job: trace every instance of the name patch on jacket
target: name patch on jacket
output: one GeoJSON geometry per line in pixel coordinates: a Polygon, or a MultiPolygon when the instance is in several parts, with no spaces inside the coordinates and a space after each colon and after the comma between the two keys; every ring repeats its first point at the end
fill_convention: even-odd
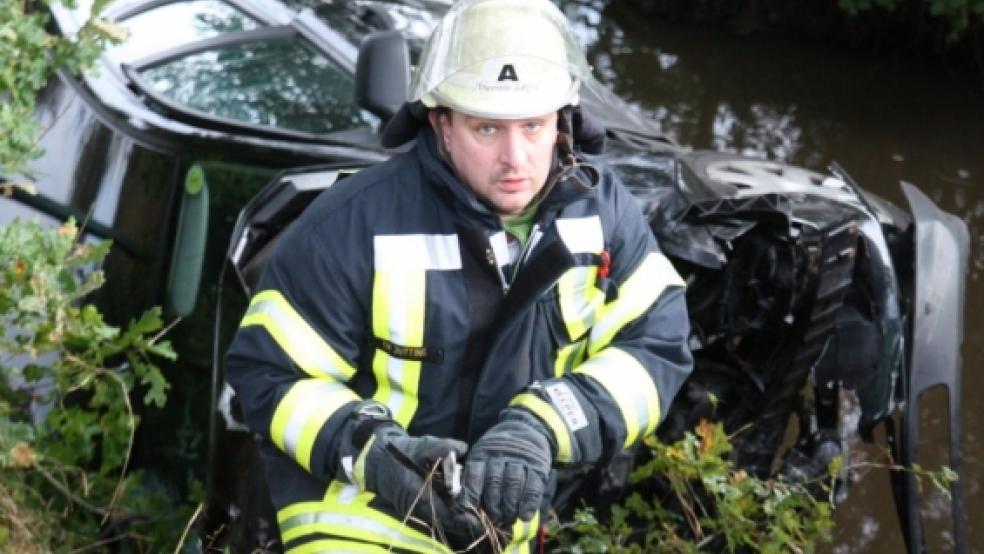
{"type": "Polygon", "coordinates": [[[443,362],[443,349],[429,349],[426,347],[414,347],[399,345],[387,340],[377,337],[373,337],[374,346],[393,357],[405,360],[426,362],[434,364],[439,364],[443,362]]]}
{"type": "Polygon", "coordinates": [[[574,432],[587,426],[588,422],[583,410],[574,393],[569,386],[565,383],[558,382],[545,385],[545,389],[553,404],[558,410],[565,420],[570,430],[574,432]]]}

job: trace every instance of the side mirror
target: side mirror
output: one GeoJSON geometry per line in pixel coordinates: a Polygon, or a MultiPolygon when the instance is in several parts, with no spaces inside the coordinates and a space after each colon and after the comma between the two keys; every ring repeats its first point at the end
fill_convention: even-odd
{"type": "Polygon", "coordinates": [[[383,125],[393,116],[407,99],[410,77],[410,67],[409,48],[403,36],[398,31],[385,31],[370,34],[361,43],[358,56],[355,77],[355,100],[360,107],[381,118],[383,125]]]}
{"type": "Polygon", "coordinates": [[[204,259],[208,227],[209,196],[203,168],[195,163],[189,170],[185,178],[166,291],[166,308],[169,313],[182,317],[189,315],[193,310],[196,304],[204,259]]]}

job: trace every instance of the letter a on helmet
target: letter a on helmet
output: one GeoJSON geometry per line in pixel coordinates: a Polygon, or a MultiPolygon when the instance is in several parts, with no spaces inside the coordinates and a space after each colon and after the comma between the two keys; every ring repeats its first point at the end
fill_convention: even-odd
{"type": "Polygon", "coordinates": [[[497,119],[516,119],[542,115],[578,101],[578,90],[582,83],[591,78],[590,69],[565,16],[549,0],[462,0],[449,10],[425,45],[410,93],[410,101],[420,101],[429,108],[444,106],[478,117],[497,119]]]}

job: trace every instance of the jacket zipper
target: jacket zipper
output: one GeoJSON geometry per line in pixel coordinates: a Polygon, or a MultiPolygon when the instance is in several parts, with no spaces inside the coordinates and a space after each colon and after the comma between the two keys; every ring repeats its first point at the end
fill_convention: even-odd
{"type": "Polygon", "coordinates": [[[539,224],[534,224],[523,248],[516,260],[512,271],[511,278],[507,281],[498,260],[496,260],[497,271],[503,291],[504,295],[508,293],[512,282],[515,282],[519,270],[527,261],[533,248],[542,235],[539,224]]]}

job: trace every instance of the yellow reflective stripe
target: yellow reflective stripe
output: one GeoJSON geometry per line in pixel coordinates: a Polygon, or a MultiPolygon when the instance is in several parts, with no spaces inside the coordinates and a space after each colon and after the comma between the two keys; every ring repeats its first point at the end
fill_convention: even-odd
{"type": "Polygon", "coordinates": [[[278,511],[277,517],[283,543],[314,533],[321,533],[343,538],[359,540],[391,548],[397,548],[424,553],[436,552],[450,554],[450,550],[438,541],[404,524],[400,521],[368,506],[375,494],[368,492],[359,492],[357,487],[336,480],[331,482],[323,501],[303,502],[290,505],[278,511]]]}
{"type": "MultiPolygon", "coordinates": [[[[425,314],[426,288],[425,270],[391,271],[377,270],[374,278],[373,293],[373,333],[379,338],[407,347],[423,347],[425,314]]],[[[422,362],[394,357],[378,349],[373,357],[373,371],[378,386],[374,398],[388,406],[396,421],[406,429],[418,407],[418,391],[422,362]]]]}
{"type": "Polygon", "coordinates": [[[254,325],[261,326],[271,335],[281,348],[302,371],[313,377],[327,377],[335,380],[346,381],[354,375],[356,369],[347,362],[299,315],[278,290],[263,290],[254,296],[241,323],[242,327],[254,325]]]}
{"type": "Polygon", "coordinates": [[[625,447],[629,446],[639,439],[652,433],[655,429],[660,417],[660,401],[656,386],[651,376],[633,355],[613,347],[610,347],[591,357],[577,368],[573,372],[590,376],[606,389],[620,410],[626,429],[625,447]]]}
{"type": "Polygon", "coordinates": [[[561,313],[571,341],[581,338],[594,323],[604,303],[605,295],[596,285],[597,275],[597,267],[591,266],[578,266],[567,270],[558,281],[558,297],[561,313]]]}
{"type": "Polygon", "coordinates": [[[277,447],[288,454],[310,472],[311,454],[319,432],[329,418],[339,409],[349,402],[358,401],[359,397],[343,384],[320,379],[307,379],[296,382],[279,402],[273,416],[270,426],[271,439],[277,447]]]}
{"type": "Polygon", "coordinates": [[[530,554],[530,542],[536,537],[539,526],[539,512],[537,512],[530,521],[517,520],[512,527],[510,541],[503,550],[503,554],[530,554]]]}
{"type": "Polygon", "coordinates": [[[361,554],[365,553],[374,554],[389,554],[391,550],[380,546],[368,544],[361,542],[339,540],[325,539],[305,543],[294,548],[287,549],[285,554],[361,554]]]}
{"type": "Polygon", "coordinates": [[[667,288],[677,286],[684,287],[685,283],[667,258],[662,253],[650,252],[639,266],[618,289],[618,298],[613,302],[604,306],[599,317],[590,332],[589,354],[593,355],[612,342],[615,334],[627,324],[644,314],[667,288]]]}
{"type": "Polygon", "coordinates": [[[367,455],[372,445],[376,439],[376,435],[372,435],[368,441],[366,442],[353,465],[352,476],[354,483],[360,490],[366,490],[365,477],[365,463],[367,455]]]}
{"type": "Polygon", "coordinates": [[[587,340],[581,340],[558,349],[554,366],[554,376],[559,377],[570,372],[583,361],[586,353],[587,344],[587,340]]]}
{"type": "Polygon", "coordinates": [[[510,406],[521,406],[531,411],[542,420],[553,432],[558,447],[556,461],[561,462],[570,462],[572,454],[571,438],[569,429],[556,410],[551,404],[530,393],[522,393],[511,399],[510,406]]]}

